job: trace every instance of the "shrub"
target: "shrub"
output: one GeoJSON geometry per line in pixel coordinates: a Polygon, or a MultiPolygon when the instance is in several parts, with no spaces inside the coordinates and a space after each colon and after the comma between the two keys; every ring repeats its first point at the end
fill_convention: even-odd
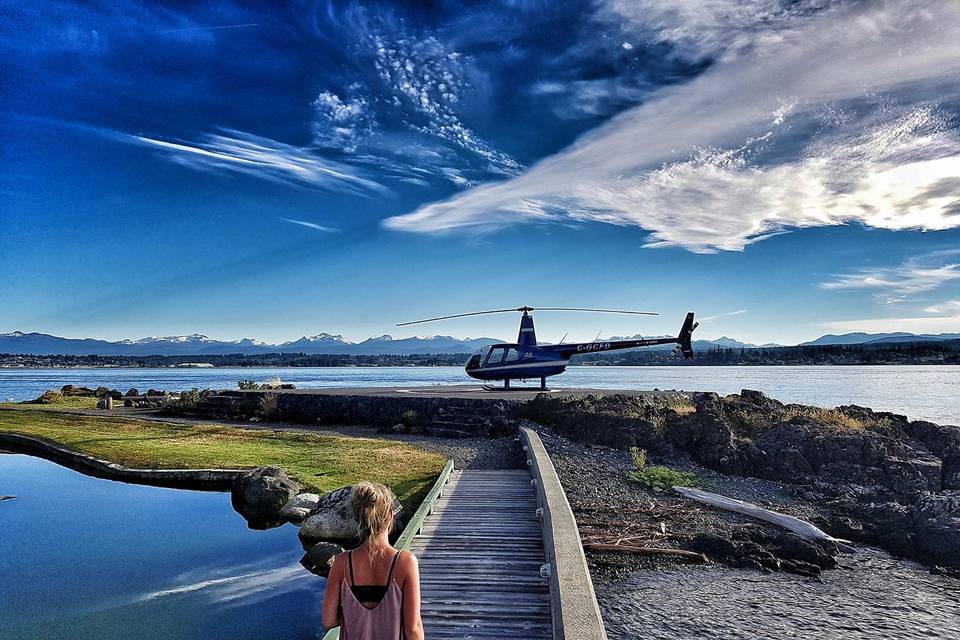
{"type": "Polygon", "coordinates": [[[674,486],[695,487],[699,485],[697,477],[691,473],[676,471],[664,466],[655,466],[647,467],[647,451],[636,447],[630,447],[630,453],[636,470],[626,474],[629,478],[650,489],[657,490],[667,490],[674,486]]]}
{"type": "Polygon", "coordinates": [[[259,385],[252,380],[240,380],[238,383],[238,388],[241,390],[255,390],[259,389],[259,385]]]}
{"type": "Polygon", "coordinates": [[[202,399],[213,393],[212,389],[202,389],[195,388],[178,393],[179,397],[170,401],[166,408],[169,413],[186,413],[195,410],[202,399]]]}
{"type": "Polygon", "coordinates": [[[400,422],[409,428],[416,425],[418,416],[416,410],[408,409],[401,414],[400,422]]]}
{"type": "Polygon", "coordinates": [[[651,466],[638,471],[628,472],[627,476],[631,479],[650,489],[659,490],[667,490],[674,486],[689,487],[699,487],[699,481],[695,474],[673,470],[664,466],[651,466]]]}

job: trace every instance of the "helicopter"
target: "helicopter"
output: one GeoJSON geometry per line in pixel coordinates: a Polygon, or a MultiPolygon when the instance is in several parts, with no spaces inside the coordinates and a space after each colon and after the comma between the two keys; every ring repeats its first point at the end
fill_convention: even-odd
{"type": "Polygon", "coordinates": [[[546,390],[546,378],[563,373],[573,355],[667,344],[676,344],[675,352],[679,351],[686,360],[694,357],[690,337],[699,324],[694,322],[694,312],[688,312],[677,337],[598,341],[580,343],[537,345],[532,311],[568,311],[646,315],[660,315],[654,312],[633,311],[606,309],[543,307],[536,309],[527,305],[513,309],[501,309],[457,314],[401,323],[396,326],[404,326],[470,316],[501,313],[522,312],[517,343],[503,343],[486,346],[473,353],[465,365],[465,371],[470,377],[484,381],[503,380],[504,390],[510,390],[510,380],[540,379],[540,389],[546,390]]]}

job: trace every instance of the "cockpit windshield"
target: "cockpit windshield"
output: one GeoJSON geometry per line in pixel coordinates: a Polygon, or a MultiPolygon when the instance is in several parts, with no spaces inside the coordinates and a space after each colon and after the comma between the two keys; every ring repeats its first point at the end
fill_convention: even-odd
{"type": "Polygon", "coordinates": [[[466,369],[472,369],[479,368],[484,360],[488,351],[491,348],[489,347],[484,347],[474,352],[466,364],[466,369]]]}

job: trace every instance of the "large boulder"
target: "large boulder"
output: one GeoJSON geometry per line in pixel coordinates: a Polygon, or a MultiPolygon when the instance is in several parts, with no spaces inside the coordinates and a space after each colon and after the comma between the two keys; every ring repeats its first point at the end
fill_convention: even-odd
{"type": "Polygon", "coordinates": [[[814,477],[840,486],[855,485],[880,488],[901,499],[912,501],[925,492],[940,490],[943,462],[921,448],[915,448],[884,433],[862,429],[843,429],[821,424],[810,417],[798,416],[759,431],[753,438],[744,471],[749,474],[792,483],[810,482],[814,477]]]}
{"type": "Polygon", "coordinates": [[[78,387],[69,383],[61,388],[61,393],[65,396],[88,397],[95,397],[96,391],[85,386],[78,387]]]}
{"type": "Polygon", "coordinates": [[[960,568],[960,516],[940,516],[918,523],[914,537],[916,548],[916,554],[919,559],[929,564],[941,565],[954,568],[960,568]]]}
{"type": "MultiPolygon", "coordinates": [[[[356,546],[359,525],[353,514],[351,504],[352,486],[344,486],[321,497],[317,503],[304,520],[300,528],[300,540],[305,544],[316,541],[332,541],[347,547],[356,546]]],[[[398,501],[394,503],[395,519],[394,532],[400,531],[402,508],[398,501]]]]}
{"type": "Polygon", "coordinates": [[[345,551],[341,546],[333,543],[319,542],[309,547],[299,563],[310,572],[323,577],[327,577],[337,555],[345,551]]]}
{"type": "Polygon", "coordinates": [[[960,568],[960,491],[947,491],[936,495],[928,495],[918,501],[913,509],[914,531],[914,538],[916,546],[916,556],[925,563],[960,568]]]}
{"type": "Polygon", "coordinates": [[[289,500],[280,510],[280,515],[297,522],[302,521],[319,502],[320,496],[314,493],[300,493],[289,500]]]}
{"type": "Polygon", "coordinates": [[[280,521],[280,510],[301,490],[301,486],[287,475],[282,469],[275,467],[261,467],[244,473],[235,480],[231,493],[231,497],[234,508],[247,519],[251,527],[258,528],[280,521]]]}
{"type": "Polygon", "coordinates": [[[942,476],[941,480],[943,489],[960,489],[960,427],[951,425],[939,425],[924,421],[913,421],[905,428],[910,437],[923,443],[933,454],[942,459],[942,476]]]}
{"type": "MultiPolygon", "coordinates": [[[[653,452],[670,451],[669,446],[663,436],[663,425],[677,414],[677,410],[689,408],[689,398],[684,394],[667,394],[652,396],[635,396],[622,393],[577,395],[560,397],[549,394],[540,394],[517,408],[516,415],[547,427],[577,442],[601,445],[621,449],[635,446],[653,452]]],[[[496,423],[497,418],[491,415],[491,420],[496,423]]]]}
{"type": "Polygon", "coordinates": [[[740,450],[731,425],[726,418],[723,403],[716,393],[698,393],[693,396],[695,412],[680,419],[666,431],[666,439],[678,449],[688,452],[694,459],[708,467],[713,468],[724,473],[738,473],[742,470],[740,450]]]}
{"type": "Polygon", "coordinates": [[[299,535],[302,541],[337,541],[349,546],[357,539],[359,525],[353,514],[351,504],[352,486],[346,486],[335,490],[321,497],[316,505],[306,517],[301,525],[299,535]]]}
{"type": "Polygon", "coordinates": [[[805,575],[819,576],[822,570],[834,568],[837,564],[835,557],[839,551],[835,544],[818,542],[776,529],[751,525],[734,531],[730,537],[711,533],[698,534],[690,541],[692,548],[717,560],[735,566],[767,571],[780,571],[805,575]]]}
{"type": "Polygon", "coordinates": [[[50,404],[58,402],[63,399],[63,394],[61,392],[54,390],[46,390],[44,393],[31,402],[37,404],[50,404]]]}

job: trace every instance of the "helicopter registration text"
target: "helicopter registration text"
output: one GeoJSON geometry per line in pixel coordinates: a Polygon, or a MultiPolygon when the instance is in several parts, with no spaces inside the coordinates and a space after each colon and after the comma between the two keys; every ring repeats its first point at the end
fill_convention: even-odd
{"type": "Polygon", "coordinates": [[[608,349],[611,343],[607,342],[605,343],[596,343],[582,344],[577,346],[577,352],[585,352],[608,349]]]}

